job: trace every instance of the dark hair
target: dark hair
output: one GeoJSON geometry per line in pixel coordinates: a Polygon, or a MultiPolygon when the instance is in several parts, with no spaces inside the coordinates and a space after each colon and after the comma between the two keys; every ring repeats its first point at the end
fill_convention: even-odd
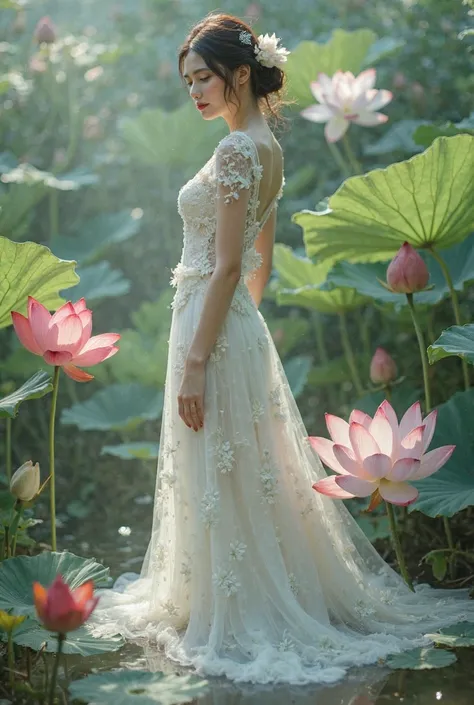
{"type": "Polygon", "coordinates": [[[265,113],[269,113],[277,121],[280,109],[285,102],[282,97],[282,92],[285,82],[285,73],[278,67],[267,68],[258,62],[254,50],[258,40],[251,28],[243,21],[231,15],[220,13],[211,13],[192,28],[179,51],[179,73],[183,77],[183,66],[185,58],[191,50],[200,55],[211,71],[224,80],[225,84],[224,96],[227,102],[232,94],[237,98],[233,84],[233,71],[243,65],[248,65],[251,71],[250,80],[252,93],[265,113]],[[242,43],[238,37],[242,31],[251,33],[251,44],[242,43]]]}

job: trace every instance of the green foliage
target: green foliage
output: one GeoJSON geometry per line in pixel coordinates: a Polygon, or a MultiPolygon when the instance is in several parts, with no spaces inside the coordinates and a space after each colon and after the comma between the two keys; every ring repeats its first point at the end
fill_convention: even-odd
{"type": "Polygon", "coordinates": [[[8,417],[13,418],[18,414],[19,407],[21,403],[28,400],[40,398],[52,391],[53,388],[51,376],[44,372],[38,372],[18,389],[4,398],[0,399],[0,418],[8,417]]]}
{"type": "Polygon", "coordinates": [[[312,363],[312,356],[299,355],[290,358],[289,360],[285,361],[284,368],[293,396],[297,398],[301,395],[307,383],[312,363]]]}
{"type": "Polygon", "coordinates": [[[206,693],[208,682],[192,675],[180,676],[173,674],[166,675],[160,672],[154,673],[136,670],[132,671],[123,670],[89,675],[82,679],[70,684],[69,690],[72,697],[86,702],[90,705],[134,705],[138,700],[145,705],[177,705],[193,701],[206,693]]]}
{"type": "Polygon", "coordinates": [[[439,471],[415,484],[419,491],[419,496],[416,502],[409,506],[409,511],[417,510],[431,517],[442,516],[450,517],[469,506],[474,505],[474,438],[472,433],[474,401],[474,389],[463,392],[458,392],[446,402],[438,407],[437,422],[432,447],[455,444],[456,448],[450,459],[439,471]]]}
{"type": "Polygon", "coordinates": [[[457,648],[474,647],[474,624],[467,622],[462,622],[442,629],[438,633],[426,635],[430,638],[437,644],[451,648],[457,648]]]}
{"type": "Polygon", "coordinates": [[[348,179],[330,199],[331,212],[319,214],[309,211],[303,211],[295,214],[292,219],[303,228],[308,255],[318,257],[319,261],[335,263],[342,260],[375,262],[385,260],[394,254],[405,241],[418,248],[449,247],[465,239],[471,233],[474,216],[474,203],[467,197],[474,187],[474,138],[467,134],[449,138],[439,137],[427,151],[406,161],[393,164],[385,169],[348,179]]]}
{"type": "Polygon", "coordinates": [[[20,556],[6,560],[2,564],[0,572],[0,609],[11,610],[13,614],[34,617],[35,613],[32,590],[33,581],[37,581],[45,587],[49,587],[59,573],[72,590],[89,580],[93,580],[95,587],[105,587],[108,582],[109,570],[92,558],[86,559],[66,551],[60,553],[47,551],[33,557],[27,556],[20,556]]]}
{"type": "Polygon", "coordinates": [[[134,443],[129,443],[112,446],[104,446],[101,451],[101,455],[111,455],[123,459],[155,460],[158,456],[159,444],[147,442],[132,442],[134,443]]]}
{"type": "Polygon", "coordinates": [[[386,661],[386,665],[390,668],[396,670],[400,669],[417,670],[428,670],[447,667],[453,664],[457,659],[455,654],[445,650],[429,647],[423,647],[389,656],[386,661]]]}
{"type": "Polygon", "coordinates": [[[0,328],[8,326],[12,323],[10,312],[14,310],[26,315],[28,296],[32,296],[39,301],[50,310],[55,309],[64,303],[63,299],[58,295],[59,290],[77,283],[78,278],[74,271],[75,263],[63,261],[54,256],[48,248],[31,242],[23,243],[15,243],[5,237],[0,237],[0,328]]]}
{"type": "Polygon", "coordinates": [[[133,430],[146,420],[155,420],[159,418],[162,412],[163,404],[163,393],[135,383],[129,384],[114,384],[100,390],[84,402],[75,404],[71,408],[63,410],[60,419],[63,425],[75,425],[81,430],[133,430]]]}
{"type": "Polygon", "coordinates": [[[83,297],[87,299],[88,305],[93,302],[107,298],[115,298],[128,293],[131,287],[131,282],[123,276],[122,271],[112,269],[108,261],[104,261],[85,267],[80,267],[76,270],[79,275],[80,279],[79,283],[70,289],[60,292],[64,297],[70,299],[78,300],[83,297]]]}
{"type": "Polygon", "coordinates": [[[442,332],[440,337],[428,349],[428,360],[432,364],[446,357],[455,355],[468,361],[469,363],[474,364],[474,324],[460,326],[453,326],[442,332]]]}

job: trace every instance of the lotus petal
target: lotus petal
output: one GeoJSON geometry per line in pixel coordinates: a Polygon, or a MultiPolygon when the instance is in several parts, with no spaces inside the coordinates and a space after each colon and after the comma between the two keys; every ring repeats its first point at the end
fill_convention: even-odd
{"type": "Polygon", "coordinates": [[[326,425],[333,442],[344,446],[350,446],[349,425],[345,420],[332,414],[326,413],[325,416],[326,425]]]}
{"type": "Polygon", "coordinates": [[[55,351],[47,350],[43,356],[44,361],[48,364],[54,366],[64,366],[70,363],[72,359],[71,353],[67,351],[55,351]]]}
{"type": "Polygon", "coordinates": [[[60,352],[67,351],[74,355],[81,340],[83,329],[80,317],[74,313],[63,318],[60,323],[51,325],[49,331],[47,338],[47,350],[52,350],[60,352]]]}
{"type": "Polygon", "coordinates": [[[400,438],[402,439],[413,429],[421,425],[422,423],[422,418],[420,402],[418,400],[406,411],[402,418],[400,422],[399,430],[400,434],[400,438]]]}
{"type": "Polygon", "coordinates": [[[376,78],[376,71],[373,67],[362,72],[356,77],[354,82],[354,86],[358,93],[362,93],[368,90],[372,89],[375,84],[376,78]]]}
{"type": "Polygon", "coordinates": [[[326,125],[325,130],[325,136],[328,142],[332,143],[337,141],[343,137],[347,130],[349,126],[349,121],[341,117],[332,117],[326,125]]]}
{"type": "Polygon", "coordinates": [[[50,320],[49,327],[51,328],[53,325],[58,324],[65,318],[76,313],[74,306],[71,302],[67,302],[60,307],[52,316],[50,320]]]}
{"type": "Polygon", "coordinates": [[[335,483],[336,476],[331,476],[318,481],[314,485],[313,483],[313,488],[320,493],[333,498],[344,499],[353,498],[354,495],[346,491],[337,485],[336,481],[335,483]]]}
{"type": "Polygon", "coordinates": [[[85,298],[82,298],[79,300],[74,304],[73,304],[75,311],[76,314],[80,314],[83,311],[87,309],[85,298]]]}
{"type": "Polygon", "coordinates": [[[13,311],[11,313],[13,325],[18,338],[24,347],[33,354],[42,355],[43,352],[37,342],[32,332],[29,319],[17,312],[13,311]]]}
{"type": "Polygon", "coordinates": [[[450,458],[455,448],[454,444],[453,445],[444,446],[434,449],[423,455],[418,471],[409,479],[413,480],[417,480],[425,478],[433,474],[443,466],[450,458]]]}
{"type": "Polygon", "coordinates": [[[356,117],[352,118],[354,123],[362,126],[374,126],[382,124],[388,121],[388,116],[382,113],[375,112],[370,112],[366,110],[361,110],[356,117]]]}
{"type": "Polygon", "coordinates": [[[51,319],[51,315],[47,309],[39,302],[32,297],[28,297],[28,315],[33,335],[42,353],[48,349],[47,341],[49,333],[49,323],[51,319]]]}
{"type": "Polygon", "coordinates": [[[423,424],[425,427],[423,434],[423,452],[426,452],[431,442],[434,432],[436,424],[437,416],[437,410],[433,410],[423,421],[423,424]]]}
{"type": "Polygon", "coordinates": [[[334,456],[347,473],[363,479],[372,480],[371,475],[366,472],[361,464],[356,459],[354,454],[351,449],[339,444],[334,444],[333,448],[334,456]]]}
{"type": "Polygon", "coordinates": [[[393,95],[391,91],[383,89],[379,90],[375,90],[368,95],[369,101],[366,107],[367,111],[376,111],[387,105],[392,99],[393,95]]]}
{"type": "Polygon", "coordinates": [[[349,419],[349,424],[353,422],[359,423],[367,429],[369,429],[372,418],[366,413],[356,409],[351,412],[349,419]]]}
{"type": "Polygon", "coordinates": [[[403,458],[407,457],[420,459],[423,452],[423,439],[425,427],[426,426],[422,425],[416,428],[415,428],[402,439],[399,450],[399,457],[403,458]]]}
{"type": "Polygon", "coordinates": [[[63,365],[62,369],[66,374],[69,377],[75,381],[80,382],[87,382],[93,380],[94,376],[76,367],[72,363],[67,365],[63,365]]]}
{"type": "Polygon", "coordinates": [[[381,452],[390,457],[392,456],[394,445],[394,437],[393,428],[383,409],[382,405],[380,405],[376,412],[368,430],[370,434],[374,439],[379,447],[381,452]]]}
{"type": "Polygon", "coordinates": [[[402,482],[409,479],[410,480],[414,479],[415,474],[418,470],[420,466],[420,460],[413,458],[401,458],[394,464],[390,472],[385,478],[393,482],[402,482]]]}
{"type": "Polygon", "coordinates": [[[93,592],[94,588],[93,581],[89,580],[77,588],[73,591],[73,595],[76,605],[84,605],[93,598],[93,592]]]}
{"type": "Polygon", "coordinates": [[[418,496],[418,490],[414,487],[404,482],[393,482],[384,479],[380,481],[379,490],[380,494],[383,498],[387,502],[401,506],[406,506],[414,502],[418,496]]]}
{"type": "Polygon", "coordinates": [[[116,354],[120,348],[113,346],[107,347],[99,347],[77,355],[73,359],[73,363],[80,367],[88,367],[102,362],[116,354]]]}
{"type": "Polygon", "coordinates": [[[368,456],[380,453],[380,449],[374,438],[372,436],[367,429],[360,424],[356,423],[350,423],[349,430],[350,444],[358,461],[362,462],[368,456]]]}
{"type": "Polygon", "coordinates": [[[324,464],[336,472],[342,474],[347,474],[347,470],[336,460],[333,449],[334,443],[331,441],[322,437],[309,437],[309,442],[324,464]]]}
{"type": "Polygon", "coordinates": [[[377,488],[377,482],[372,482],[355,477],[351,475],[339,475],[335,477],[335,482],[339,487],[357,497],[366,497],[371,495],[377,488]]]}
{"type": "Polygon", "coordinates": [[[376,453],[365,458],[363,462],[363,467],[365,471],[365,478],[371,481],[375,481],[388,475],[392,468],[392,463],[391,459],[388,455],[381,453],[376,453]]]}
{"type": "Polygon", "coordinates": [[[304,109],[300,112],[301,116],[310,121],[318,123],[322,122],[326,122],[332,118],[334,114],[332,109],[325,104],[319,104],[310,106],[304,109]]]}

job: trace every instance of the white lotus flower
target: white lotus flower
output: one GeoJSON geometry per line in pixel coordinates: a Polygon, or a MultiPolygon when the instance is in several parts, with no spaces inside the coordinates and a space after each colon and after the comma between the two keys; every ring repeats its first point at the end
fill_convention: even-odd
{"type": "Polygon", "coordinates": [[[274,33],[270,36],[269,34],[259,35],[258,40],[258,45],[255,46],[255,52],[257,60],[264,66],[271,68],[275,66],[282,66],[287,61],[287,57],[290,53],[286,48],[277,46],[280,40],[274,33]]]}
{"type": "Polygon", "coordinates": [[[32,500],[36,495],[40,488],[40,470],[38,462],[34,466],[31,460],[27,460],[20,468],[19,467],[13,475],[10,482],[10,492],[18,499],[25,502],[32,500]]]}
{"type": "Polygon", "coordinates": [[[301,115],[312,122],[326,122],[325,135],[328,142],[335,142],[342,138],[346,132],[351,122],[364,126],[375,126],[386,122],[389,118],[384,114],[376,111],[388,104],[392,99],[393,95],[389,90],[375,90],[376,69],[367,69],[356,77],[350,72],[337,71],[331,78],[323,73],[319,73],[319,81],[310,83],[311,92],[319,103],[302,110],[301,115]]]}

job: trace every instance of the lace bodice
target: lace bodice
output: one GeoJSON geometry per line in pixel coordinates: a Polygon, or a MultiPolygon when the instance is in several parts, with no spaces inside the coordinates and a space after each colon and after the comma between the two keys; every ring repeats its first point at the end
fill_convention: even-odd
{"type": "Polygon", "coordinates": [[[206,277],[213,272],[216,260],[215,243],[217,212],[218,184],[228,189],[223,200],[227,205],[238,199],[243,189],[250,189],[245,228],[242,261],[242,279],[248,279],[261,263],[261,255],[255,250],[255,241],[259,232],[282,194],[283,183],[278,194],[269,205],[261,220],[256,220],[259,204],[259,185],[262,177],[263,169],[260,164],[256,145],[250,136],[243,132],[234,131],[220,141],[212,156],[196,175],[181,188],[178,198],[178,210],[183,220],[184,226],[183,248],[180,261],[174,270],[171,285],[176,286],[187,278],[206,277]]]}

